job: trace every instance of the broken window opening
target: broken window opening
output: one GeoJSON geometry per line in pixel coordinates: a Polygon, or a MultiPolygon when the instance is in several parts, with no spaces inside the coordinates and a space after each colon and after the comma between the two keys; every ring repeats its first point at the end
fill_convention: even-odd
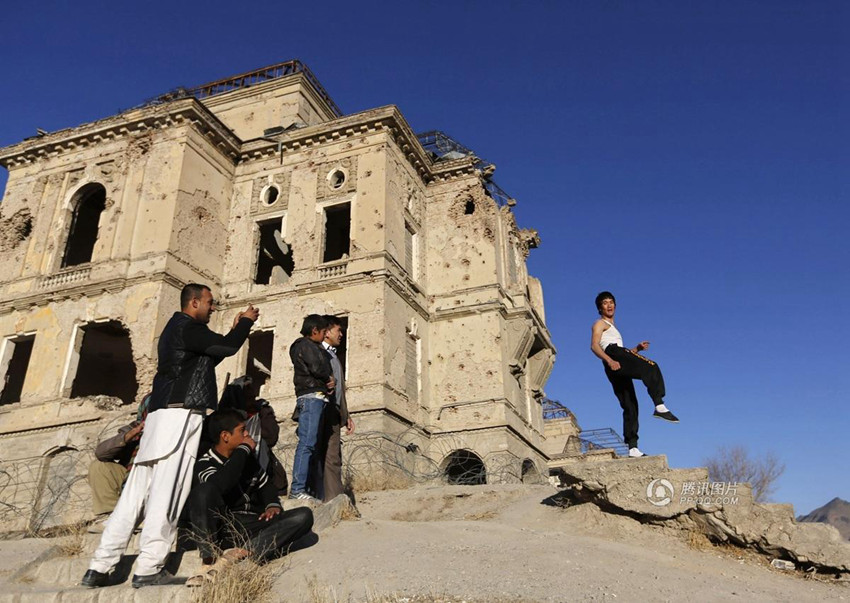
{"type": "Polygon", "coordinates": [[[345,203],[325,208],[325,241],[323,262],[329,262],[347,258],[350,252],[351,203],[345,203]]]}
{"type": "Polygon", "coordinates": [[[466,201],[464,210],[464,214],[469,215],[470,215],[474,214],[475,210],[475,204],[474,200],[470,199],[466,201]]]}
{"type": "Polygon", "coordinates": [[[444,472],[447,482],[454,485],[484,485],[487,483],[485,466],[481,458],[472,451],[463,449],[452,452],[446,459],[444,472]]]}
{"type": "Polygon", "coordinates": [[[272,373],[274,342],[274,331],[258,331],[250,334],[248,341],[248,354],[246,370],[247,376],[251,378],[256,393],[259,398],[262,395],[264,386],[270,378],[272,373]]]}
{"type": "Polygon", "coordinates": [[[254,283],[259,284],[285,284],[293,274],[294,264],[292,248],[283,238],[283,219],[278,219],[258,224],[260,233],[257,265],[254,283]]]}
{"type": "Polygon", "coordinates": [[[78,194],[78,198],[73,211],[66,248],[61,267],[63,268],[91,262],[94,248],[98,235],[100,217],[105,208],[106,200],[106,190],[101,184],[93,183],[82,188],[78,194]]]}
{"type": "Polygon", "coordinates": [[[70,398],[98,395],[105,395],[120,398],[126,405],[134,402],[138,389],[136,378],[136,368],[133,358],[129,331],[117,320],[99,323],[90,323],[82,326],[83,336],[76,375],[71,390],[70,398]]]}
{"type": "Polygon", "coordinates": [[[35,335],[8,339],[7,346],[11,347],[10,352],[7,347],[8,366],[5,375],[3,389],[0,395],[0,405],[14,403],[20,401],[23,388],[34,343],[35,335]]]}

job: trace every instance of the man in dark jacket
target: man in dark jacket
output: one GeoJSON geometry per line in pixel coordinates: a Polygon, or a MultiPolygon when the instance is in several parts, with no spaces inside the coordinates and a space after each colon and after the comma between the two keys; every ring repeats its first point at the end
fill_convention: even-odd
{"type": "Polygon", "coordinates": [[[322,345],[329,357],[336,385],[332,394],[330,403],[326,406],[320,443],[323,458],[322,499],[326,502],[343,493],[342,468],[341,427],[345,426],[347,435],[353,434],[355,427],[354,422],[349,414],[345,393],[345,384],[343,368],[337,353],[345,334],[342,328],[342,322],[337,316],[325,315],[328,326],[322,345]]]}
{"type": "Polygon", "coordinates": [[[115,509],[106,524],[99,546],[81,583],[89,587],[105,586],[109,581],[108,573],[118,562],[143,511],[145,520],[139,541],[139,553],[132,582],[134,588],[168,582],[170,575],[163,566],[175,539],[177,521],[187,498],[205,410],[217,407],[217,392],[214,368],[223,358],[235,354],[248,337],[251,327],[260,313],[252,305],[236,316],[231,331],[226,335],[215,334],[207,326],[216,305],[210,289],[206,285],[188,284],[181,290],[181,311],[174,314],[161,333],[158,345],[158,366],[145,427],[133,465],[115,509]]]}
{"type": "Polygon", "coordinates": [[[290,347],[290,354],[294,367],[294,382],[296,397],[296,411],[298,418],[297,436],[298,440],[294,458],[290,498],[320,502],[305,491],[309,482],[321,473],[318,464],[322,459],[316,452],[319,435],[322,430],[322,421],[329,394],[334,390],[335,384],[329,359],[322,346],[328,322],[320,315],[312,314],[305,317],[301,331],[302,337],[296,340],[290,347]]]}
{"type": "Polygon", "coordinates": [[[235,547],[242,548],[260,560],[268,560],[285,553],[291,544],[309,531],[313,523],[312,511],[305,506],[284,512],[269,474],[262,469],[253,453],[256,443],[247,431],[242,413],[234,409],[228,408],[215,411],[207,421],[210,438],[215,441],[214,447],[199,459],[195,467],[196,483],[190,496],[189,513],[204,565],[211,566],[218,551],[235,547]]]}

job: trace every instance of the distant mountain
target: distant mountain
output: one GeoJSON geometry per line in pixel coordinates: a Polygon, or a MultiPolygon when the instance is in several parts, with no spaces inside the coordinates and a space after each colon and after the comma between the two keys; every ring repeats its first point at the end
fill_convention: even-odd
{"type": "Polygon", "coordinates": [[[817,522],[826,523],[837,528],[841,535],[846,540],[850,540],[850,503],[837,497],[825,505],[813,511],[807,515],[797,517],[797,522],[817,522]]]}

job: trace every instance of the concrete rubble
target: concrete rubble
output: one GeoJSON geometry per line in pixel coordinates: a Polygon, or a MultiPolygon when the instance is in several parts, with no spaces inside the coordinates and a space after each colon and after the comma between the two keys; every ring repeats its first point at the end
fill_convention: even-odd
{"type": "Polygon", "coordinates": [[[641,522],[701,533],[714,542],[725,542],[755,550],[767,556],[792,562],[802,569],[814,568],[817,572],[850,577],[850,544],[844,542],[835,528],[826,524],[796,523],[791,505],[754,502],[748,483],[735,484],[733,490],[715,498],[684,495],[688,484],[708,483],[708,474],[704,468],[688,469],[670,469],[665,455],[635,459],[613,458],[589,460],[580,457],[560,463],[555,472],[565,489],[553,498],[562,505],[591,503],[608,513],[627,515],[641,522]],[[701,499],[712,500],[706,505],[701,499]]]}

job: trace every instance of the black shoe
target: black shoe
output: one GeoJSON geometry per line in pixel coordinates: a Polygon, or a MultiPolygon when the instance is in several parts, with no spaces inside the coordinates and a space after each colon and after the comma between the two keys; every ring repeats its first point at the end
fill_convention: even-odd
{"type": "Polygon", "coordinates": [[[679,419],[672,413],[669,410],[664,412],[660,412],[656,410],[653,415],[654,417],[665,420],[670,421],[668,422],[678,423],[679,419]]]}
{"type": "Polygon", "coordinates": [[[86,571],[80,583],[81,586],[92,588],[107,586],[109,581],[109,574],[90,569],[86,571]]]}
{"type": "Polygon", "coordinates": [[[168,584],[173,576],[164,568],[155,574],[146,576],[134,575],[132,579],[132,588],[140,588],[146,586],[168,584]]]}

